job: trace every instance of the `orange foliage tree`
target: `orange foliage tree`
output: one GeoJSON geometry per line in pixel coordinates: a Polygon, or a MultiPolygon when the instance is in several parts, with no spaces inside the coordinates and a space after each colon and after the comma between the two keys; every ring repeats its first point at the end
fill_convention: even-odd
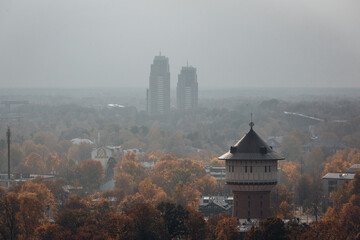
{"type": "Polygon", "coordinates": [[[89,159],[82,161],[82,162],[80,166],[80,182],[87,191],[92,192],[94,191],[102,184],[104,176],[104,171],[102,166],[100,162],[95,160],[89,159]]]}

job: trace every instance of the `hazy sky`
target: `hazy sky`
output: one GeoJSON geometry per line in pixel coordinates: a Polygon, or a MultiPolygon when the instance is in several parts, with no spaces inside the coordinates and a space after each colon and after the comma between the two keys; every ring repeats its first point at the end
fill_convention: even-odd
{"type": "Polygon", "coordinates": [[[360,0],[203,0],[60,0],[0,0],[0,88],[15,87],[148,87],[150,67],[154,57],[161,50],[162,54],[170,58],[171,87],[175,89],[178,74],[187,61],[197,68],[199,87],[360,87],[360,0]]]}

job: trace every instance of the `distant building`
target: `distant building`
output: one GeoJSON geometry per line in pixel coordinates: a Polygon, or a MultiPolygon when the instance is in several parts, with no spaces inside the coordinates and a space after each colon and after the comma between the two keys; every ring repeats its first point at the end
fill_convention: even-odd
{"type": "Polygon", "coordinates": [[[132,149],[127,149],[123,150],[123,155],[124,155],[129,152],[133,152],[134,153],[138,156],[142,155],[143,154],[145,153],[140,149],[134,148],[132,149]]]}
{"type": "Polygon", "coordinates": [[[277,164],[278,160],[284,160],[284,158],[270,148],[257,134],[253,129],[254,124],[251,121],[250,126],[251,128],[249,132],[242,137],[234,146],[231,146],[229,151],[221,156],[218,160],[225,160],[226,166],[226,183],[232,191],[234,198],[232,216],[241,219],[262,219],[270,216],[270,192],[277,183],[278,179],[278,173],[277,164]]]}
{"type": "Polygon", "coordinates": [[[205,169],[206,173],[211,176],[215,178],[218,181],[225,180],[226,170],[225,172],[225,167],[218,167],[206,166],[205,169]]]}
{"type": "Polygon", "coordinates": [[[149,115],[162,115],[166,114],[170,112],[170,81],[169,62],[168,58],[164,56],[161,56],[161,52],[160,55],[155,57],[153,63],[151,65],[151,69],[149,83],[149,89],[147,92],[147,107],[149,115]]]}
{"type": "Polygon", "coordinates": [[[180,110],[186,110],[196,108],[198,104],[198,86],[196,68],[195,68],[191,66],[185,66],[187,67],[182,67],[180,74],[178,75],[177,92],[177,108],[180,110]]]}
{"type": "Polygon", "coordinates": [[[74,138],[75,139],[71,139],[71,142],[74,144],[79,144],[83,143],[90,144],[94,144],[93,141],[92,141],[88,139],[74,138]]]}
{"type": "Polygon", "coordinates": [[[328,173],[322,177],[323,189],[323,206],[326,210],[328,206],[332,206],[333,203],[331,202],[330,197],[331,192],[336,191],[343,183],[347,183],[352,180],[354,179],[356,173],[360,168],[360,164],[354,164],[345,172],[347,173],[328,173]]]}
{"type": "Polygon", "coordinates": [[[100,161],[104,169],[106,169],[109,159],[117,154],[121,154],[121,146],[106,146],[102,147],[94,148],[91,153],[91,158],[95,160],[100,161]]]}
{"type": "Polygon", "coordinates": [[[214,196],[204,196],[200,198],[199,212],[203,213],[205,217],[209,217],[222,213],[229,213],[231,216],[233,204],[233,199],[232,197],[214,196]]]}
{"type": "Polygon", "coordinates": [[[346,183],[354,179],[355,174],[347,173],[327,173],[326,175],[322,177],[323,189],[323,208],[326,210],[328,206],[332,206],[332,201],[330,200],[330,196],[331,192],[335,191],[344,183],[346,183]]]}

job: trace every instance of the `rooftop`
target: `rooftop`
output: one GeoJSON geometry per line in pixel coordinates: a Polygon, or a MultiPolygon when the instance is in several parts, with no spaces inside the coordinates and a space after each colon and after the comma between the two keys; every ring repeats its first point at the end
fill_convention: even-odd
{"type": "Polygon", "coordinates": [[[266,143],[253,129],[254,124],[251,121],[250,126],[251,126],[250,131],[241,138],[235,145],[230,147],[230,150],[226,153],[219,157],[220,160],[284,160],[284,157],[273,151],[272,147],[268,146],[266,143]]]}
{"type": "Polygon", "coordinates": [[[326,175],[321,178],[324,179],[335,179],[342,180],[340,179],[346,180],[350,180],[354,179],[355,174],[347,173],[327,173],[326,175]]]}

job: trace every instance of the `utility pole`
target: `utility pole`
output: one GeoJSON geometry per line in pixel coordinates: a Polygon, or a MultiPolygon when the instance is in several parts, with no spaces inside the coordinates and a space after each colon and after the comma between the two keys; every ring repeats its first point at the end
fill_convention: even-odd
{"type": "Polygon", "coordinates": [[[10,181],[10,139],[11,135],[10,128],[9,126],[7,132],[7,136],[8,152],[8,178],[10,181]]]}

